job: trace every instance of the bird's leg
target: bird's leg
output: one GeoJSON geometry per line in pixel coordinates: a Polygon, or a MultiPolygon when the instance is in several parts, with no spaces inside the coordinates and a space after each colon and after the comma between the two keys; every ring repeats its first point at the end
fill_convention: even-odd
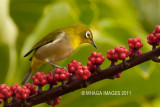
{"type": "Polygon", "coordinates": [[[56,69],[57,68],[65,69],[66,71],[68,70],[64,67],[59,66],[52,63],[48,60],[45,61],[54,67],[54,71],[53,69],[52,74],[56,69]]]}

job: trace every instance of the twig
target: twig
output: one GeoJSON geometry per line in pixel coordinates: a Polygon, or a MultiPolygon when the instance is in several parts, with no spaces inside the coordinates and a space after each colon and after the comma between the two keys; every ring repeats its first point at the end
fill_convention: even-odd
{"type": "MultiPolygon", "coordinates": [[[[150,60],[155,57],[160,56],[160,46],[159,48],[153,49],[153,50],[136,57],[129,60],[126,60],[125,63],[127,63],[127,66],[123,67],[122,66],[124,65],[124,61],[123,63],[117,65],[111,66],[103,70],[100,69],[100,67],[96,67],[98,68],[98,72],[93,74],[87,81],[77,80],[75,80],[69,83],[67,83],[67,88],[64,88],[62,92],[61,90],[63,86],[63,85],[53,88],[49,90],[45,91],[41,94],[31,96],[26,99],[30,106],[36,105],[41,103],[46,102],[55,98],[74,91],[79,89],[82,88],[82,84],[87,83],[87,85],[89,85],[101,80],[108,78],[109,79],[117,74],[126,70],[142,63],[150,60]]],[[[9,103],[9,107],[17,107],[18,104],[23,102],[21,101],[15,101],[17,102],[13,102],[9,103]]]]}

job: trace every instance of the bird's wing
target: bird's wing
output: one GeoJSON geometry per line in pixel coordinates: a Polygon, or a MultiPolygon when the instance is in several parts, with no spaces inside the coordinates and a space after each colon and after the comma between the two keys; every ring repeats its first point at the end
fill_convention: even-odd
{"type": "Polygon", "coordinates": [[[49,34],[46,36],[33,46],[31,50],[27,52],[24,56],[25,57],[32,53],[32,52],[36,50],[42,46],[53,41],[59,36],[61,36],[59,35],[63,32],[59,31],[54,32],[56,31],[53,31],[53,32],[49,34]]]}

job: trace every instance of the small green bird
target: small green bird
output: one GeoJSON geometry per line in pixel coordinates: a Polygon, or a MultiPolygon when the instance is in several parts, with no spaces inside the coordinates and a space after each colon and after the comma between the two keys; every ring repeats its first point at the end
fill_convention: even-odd
{"type": "Polygon", "coordinates": [[[82,24],[76,24],[74,25],[73,25],[55,30],[47,35],[36,44],[35,44],[29,52],[25,54],[24,58],[33,52],[33,54],[31,58],[30,59],[32,62],[28,72],[22,82],[22,84],[26,84],[28,81],[32,73],[41,65],[48,62],[49,63],[53,65],[55,67],[60,67],[51,63],[57,62],[64,59],[68,57],[78,48],[80,44],[84,43],[88,43],[92,44],[96,49],[97,47],[93,40],[93,36],[91,30],[86,26],[82,24]]]}

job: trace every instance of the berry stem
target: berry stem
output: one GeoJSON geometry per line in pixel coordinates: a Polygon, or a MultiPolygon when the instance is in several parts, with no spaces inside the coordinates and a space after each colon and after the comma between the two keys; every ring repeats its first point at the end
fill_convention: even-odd
{"type": "Polygon", "coordinates": [[[155,62],[160,62],[160,59],[156,56],[155,56],[150,59],[155,62]]]}
{"type": "Polygon", "coordinates": [[[63,80],[61,81],[62,85],[62,90],[67,88],[67,83],[66,85],[65,80],[63,80]]]}
{"type": "Polygon", "coordinates": [[[25,98],[22,102],[23,102],[23,107],[32,107],[30,105],[26,100],[25,98]]]}
{"type": "Polygon", "coordinates": [[[53,83],[50,83],[49,89],[52,89],[53,87],[53,83]]]}
{"type": "Polygon", "coordinates": [[[125,67],[129,66],[129,65],[125,59],[121,60],[123,61],[123,67],[125,67]]]}
{"type": "Polygon", "coordinates": [[[75,79],[76,81],[76,77],[74,72],[73,72],[71,77],[70,82],[74,81],[75,79]]]}
{"type": "Polygon", "coordinates": [[[137,53],[138,49],[137,48],[133,50],[133,53],[132,58],[134,58],[138,56],[137,53]]]}
{"type": "Polygon", "coordinates": [[[5,97],[5,99],[3,99],[4,103],[4,107],[9,107],[8,101],[5,97]]]}
{"type": "Polygon", "coordinates": [[[38,85],[38,94],[42,94],[43,93],[42,88],[42,86],[40,85],[38,85]]]}
{"type": "Polygon", "coordinates": [[[110,66],[114,66],[115,64],[115,60],[114,62],[112,59],[111,64],[110,66]]]}
{"type": "Polygon", "coordinates": [[[83,80],[82,87],[85,88],[90,84],[86,81],[88,80],[83,80]]]}
{"type": "Polygon", "coordinates": [[[100,65],[97,65],[96,69],[97,68],[96,72],[98,73],[102,71],[101,70],[100,65]]]}
{"type": "Polygon", "coordinates": [[[156,49],[156,44],[153,44],[152,46],[152,50],[156,49]]]}
{"type": "Polygon", "coordinates": [[[16,102],[16,97],[13,93],[12,97],[12,101],[10,102],[16,102]]]}

